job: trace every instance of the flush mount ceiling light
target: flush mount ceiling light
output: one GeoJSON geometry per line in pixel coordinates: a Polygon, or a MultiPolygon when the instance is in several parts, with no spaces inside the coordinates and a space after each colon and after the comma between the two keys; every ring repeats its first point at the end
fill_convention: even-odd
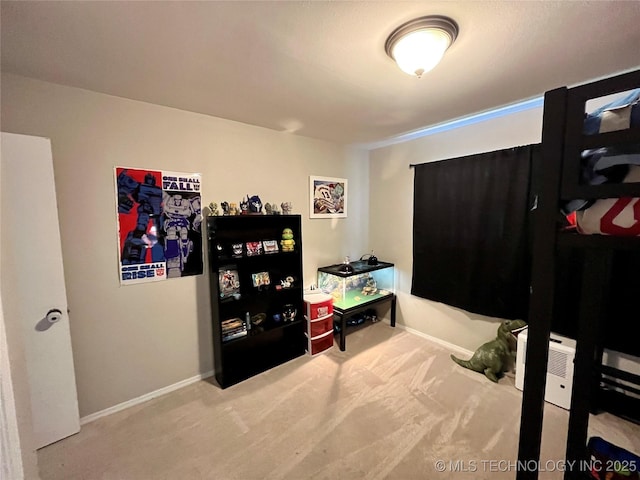
{"type": "Polygon", "coordinates": [[[385,51],[398,65],[400,69],[409,74],[420,78],[422,74],[431,70],[438,64],[445,52],[458,36],[458,25],[448,17],[440,16],[425,16],[410,21],[400,26],[391,33],[385,44],[385,51]]]}

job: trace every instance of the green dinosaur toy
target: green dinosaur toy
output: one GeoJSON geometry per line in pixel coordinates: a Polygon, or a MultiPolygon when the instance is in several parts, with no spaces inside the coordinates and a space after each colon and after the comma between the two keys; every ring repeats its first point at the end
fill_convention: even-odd
{"type": "Polygon", "coordinates": [[[482,373],[493,382],[497,382],[504,372],[508,370],[513,363],[515,358],[517,343],[516,337],[518,333],[528,326],[525,321],[519,320],[508,320],[502,322],[497,331],[497,338],[480,346],[469,360],[462,360],[451,355],[452,360],[458,364],[464,367],[477,372],[482,373]]]}

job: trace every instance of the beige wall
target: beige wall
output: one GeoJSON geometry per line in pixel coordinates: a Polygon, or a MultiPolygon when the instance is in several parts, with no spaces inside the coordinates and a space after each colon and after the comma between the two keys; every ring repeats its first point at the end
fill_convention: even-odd
{"type": "Polygon", "coordinates": [[[124,166],[201,173],[203,177],[202,202],[239,201],[245,195],[259,194],[264,202],[293,201],[294,213],[302,213],[303,223],[305,284],[314,283],[316,267],[341,261],[343,255],[359,256],[367,251],[368,211],[368,152],[207,116],[10,75],[2,75],[2,131],[51,137],[73,346],[81,416],[86,416],[213,369],[207,274],[156,283],[120,287],[118,280],[115,201],[113,167],[124,166]],[[340,177],[349,179],[349,218],[336,220],[308,219],[308,175],[340,177]]]}
{"type": "Polygon", "coordinates": [[[413,202],[413,171],[408,165],[440,160],[516,146],[537,143],[541,141],[542,109],[536,108],[399,144],[377,149],[370,152],[370,248],[374,248],[379,258],[395,262],[397,269],[396,285],[398,297],[398,322],[425,334],[469,350],[474,350],[480,345],[495,336],[498,319],[481,316],[411,295],[413,202]]]}

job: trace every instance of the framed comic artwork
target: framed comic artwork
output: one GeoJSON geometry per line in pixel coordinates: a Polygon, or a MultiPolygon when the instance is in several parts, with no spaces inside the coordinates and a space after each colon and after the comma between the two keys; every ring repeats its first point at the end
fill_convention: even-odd
{"type": "Polygon", "coordinates": [[[348,184],[347,179],[327,177],[310,176],[310,218],[343,218],[347,217],[347,188],[348,184]]]}

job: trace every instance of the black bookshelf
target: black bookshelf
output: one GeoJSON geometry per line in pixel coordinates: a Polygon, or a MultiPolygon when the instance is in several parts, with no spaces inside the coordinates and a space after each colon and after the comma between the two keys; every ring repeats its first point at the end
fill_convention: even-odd
{"type": "Polygon", "coordinates": [[[225,388],[304,354],[306,345],[303,303],[301,217],[297,215],[240,215],[236,216],[211,216],[207,218],[210,288],[215,378],[221,387],[225,388]],[[294,244],[292,251],[285,251],[281,242],[284,229],[292,229],[294,244]]]}

